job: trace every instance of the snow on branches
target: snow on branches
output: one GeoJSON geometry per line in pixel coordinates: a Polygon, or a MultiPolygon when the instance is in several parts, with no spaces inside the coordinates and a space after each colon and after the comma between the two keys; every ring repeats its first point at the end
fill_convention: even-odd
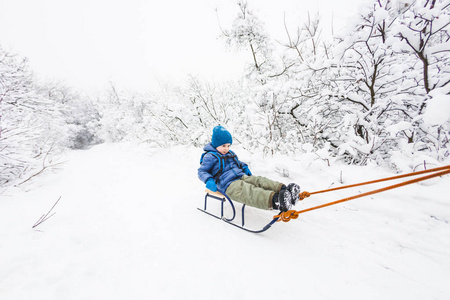
{"type": "Polygon", "coordinates": [[[257,151],[270,155],[277,153],[292,155],[311,152],[330,162],[332,157],[353,164],[378,163],[400,168],[399,160],[411,162],[411,166],[425,157],[436,162],[449,159],[450,117],[450,0],[371,0],[361,9],[358,17],[352,19],[344,33],[329,41],[322,41],[320,15],[311,16],[294,30],[285,24],[286,36],[273,39],[267,33],[263,23],[245,1],[239,0],[236,14],[229,28],[222,28],[222,37],[227,45],[248,53],[249,63],[245,74],[233,82],[215,83],[193,77],[183,86],[170,86],[148,93],[119,90],[113,83],[95,104],[60,84],[37,85],[25,61],[18,60],[0,48],[0,97],[2,108],[2,129],[0,139],[0,186],[18,179],[43,161],[52,145],[61,147],[80,148],[101,141],[135,141],[151,143],[158,147],[180,144],[203,145],[209,142],[212,128],[220,123],[233,133],[234,140],[250,151],[257,151]]]}
{"type": "Polygon", "coordinates": [[[59,153],[63,147],[80,148],[93,142],[96,128],[87,133],[88,129],[85,125],[95,123],[95,109],[91,106],[81,105],[78,96],[71,94],[63,86],[52,84],[43,85],[38,84],[33,74],[29,69],[27,61],[9,53],[0,46],[0,94],[1,116],[0,149],[0,188],[24,182],[54,165],[54,154],[59,153]],[[90,136],[85,140],[83,136],[90,136]],[[85,113],[90,109],[90,114],[85,113]]]}

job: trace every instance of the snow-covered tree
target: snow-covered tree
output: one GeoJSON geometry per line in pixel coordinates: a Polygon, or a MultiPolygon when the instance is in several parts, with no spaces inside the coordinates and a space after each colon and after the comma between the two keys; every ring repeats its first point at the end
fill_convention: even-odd
{"type": "Polygon", "coordinates": [[[42,83],[39,87],[39,92],[50,99],[61,114],[61,121],[60,126],[63,127],[67,135],[64,139],[59,140],[60,146],[75,149],[82,149],[86,147],[100,142],[101,140],[98,136],[100,125],[99,123],[100,117],[98,109],[88,97],[68,87],[64,83],[58,82],[52,82],[50,83],[42,83]]]}
{"type": "MultiPolygon", "coordinates": [[[[450,58],[449,56],[450,48],[448,44],[450,37],[449,33],[450,17],[450,1],[446,0],[431,0],[411,1],[399,0],[397,3],[397,9],[401,12],[396,21],[395,34],[406,46],[400,45],[396,48],[403,52],[408,52],[417,57],[421,64],[422,76],[421,80],[423,87],[427,93],[437,88],[443,87],[449,83],[449,70],[448,66],[450,58]]],[[[425,103],[418,109],[423,110],[425,103]]]]}
{"type": "Polygon", "coordinates": [[[352,159],[363,163],[368,159],[380,161],[388,160],[391,151],[404,147],[405,143],[415,144],[415,150],[423,149],[423,140],[427,134],[421,127],[420,117],[423,113],[430,89],[436,88],[438,84],[445,85],[445,78],[448,78],[448,59],[441,54],[449,50],[442,36],[447,35],[448,15],[448,5],[430,6],[431,1],[373,1],[373,2],[362,12],[354,27],[350,27],[350,31],[340,42],[337,48],[342,54],[339,71],[335,81],[335,95],[341,106],[340,110],[345,114],[343,126],[338,140],[341,153],[347,155],[352,159]],[[436,32],[426,34],[427,38],[422,37],[429,23],[419,20],[415,11],[421,11],[421,15],[440,16],[441,20],[436,32]],[[441,58],[426,56],[429,47],[439,45],[440,53],[433,52],[441,58]],[[433,65],[435,75],[435,85],[429,86],[429,75],[433,65]],[[411,45],[421,45],[422,48],[411,51],[411,45]],[[422,28],[411,26],[414,22],[422,24],[422,28]],[[434,34],[441,38],[431,38],[434,34]]]}
{"type": "Polygon", "coordinates": [[[249,8],[247,1],[243,0],[238,0],[236,5],[240,8],[237,16],[233,22],[230,29],[222,30],[227,45],[234,48],[247,50],[248,49],[251,54],[253,63],[251,65],[249,74],[256,74],[258,80],[262,82],[266,81],[263,74],[268,70],[271,70],[273,66],[272,61],[272,52],[273,48],[264,27],[264,23],[258,17],[254,11],[249,8]]]}
{"type": "Polygon", "coordinates": [[[282,73],[286,79],[285,86],[289,91],[286,97],[287,101],[284,107],[284,113],[286,122],[285,126],[289,135],[288,141],[296,141],[295,147],[307,151],[316,150],[332,143],[331,133],[336,125],[336,121],[340,119],[340,113],[335,105],[330,102],[331,95],[330,88],[336,63],[332,55],[332,45],[321,39],[320,15],[316,14],[312,19],[308,14],[308,18],[293,34],[286,26],[287,41],[284,45],[285,49],[283,59],[286,70],[282,73]]]}
{"type": "Polygon", "coordinates": [[[230,29],[223,30],[226,43],[248,51],[253,59],[244,82],[247,92],[240,97],[246,105],[242,115],[242,128],[246,127],[248,144],[255,149],[261,148],[265,153],[306,151],[326,149],[349,162],[363,164],[370,160],[379,163],[388,163],[393,151],[407,148],[413,151],[440,149],[432,155],[436,158],[447,156],[448,130],[445,124],[431,126],[421,121],[427,102],[433,95],[445,93],[449,81],[448,48],[449,1],[373,0],[367,4],[342,37],[337,39],[333,43],[321,41],[319,16],[310,18],[294,31],[286,27],[287,38],[283,45],[284,49],[277,48],[264,29],[264,25],[246,2],[238,1],[239,12],[230,29]]]}
{"type": "Polygon", "coordinates": [[[334,80],[335,84],[334,95],[340,106],[339,110],[344,115],[342,126],[337,141],[340,153],[348,155],[354,160],[364,163],[368,158],[376,159],[379,153],[384,158],[393,141],[385,130],[386,124],[392,121],[392,113],[397,114],[404,109],[402,101],[396,101],[392,96],[404,79],[403,72],[404,68],[399,68],[396,59],[398,60],[387,41],[390,37],[392,20],[397,16],[390,11],[390,1],[373,1],[372,5],[368,6],[366,10],[362,12],[356,22],[355,28],[350,28],[350,33],[345,34],[336,49],[337,55],[341,55],[337,75],[334,80]]]}
{"type": "MultiPolygon", "coordinates": [[[[407,75],[419,86],[412,91],[411,96],[420,96],[420,100],[412,108],[414,112],[412,115],[414,120],[410,143],[414,143],[413,150],[429,150],[435,158],[441,160],[449,156],[449,144],[450,126],[448,118],[440,118],[441,122],[430,121],[422,122],[429,102],[434,98],[437,102],[443,99],[450,101],[450,51],[450,1],[446,0],[398,1],[396,8],[401,12],[396,20],[394,31],[396,37],[402,41],[395,44],[395,50],[400,53],[406,53],[414,58],[415,68],[407,75]]],[[[442,109],[448,108],[444,100],[442,109]]]]}
{"type": "Polygon", "coordinates": [[[0,186],[5,186],[23,181],[37,170],[46,168],[52,160],[51,153],[55,145],[55,138],[65,137],[59,126],[54,126],[55,116],[60,115],[50,100],[37,91],[34,81],[33,75],[29,69],[27,61],[9,53],[0,47],[0,85],[1,119],[0,154],[0,186]]]}

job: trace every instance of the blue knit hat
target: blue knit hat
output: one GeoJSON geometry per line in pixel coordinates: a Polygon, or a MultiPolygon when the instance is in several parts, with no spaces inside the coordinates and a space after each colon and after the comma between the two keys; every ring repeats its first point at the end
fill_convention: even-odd
{"type": "Polygon", "coordinates": [[[227,143],[232,144],[232,137],[230,133],[222,126],[217,126],[213,128],[212,140],[211,142],[213,147],[216,148],[222,145],[227,143]]]}

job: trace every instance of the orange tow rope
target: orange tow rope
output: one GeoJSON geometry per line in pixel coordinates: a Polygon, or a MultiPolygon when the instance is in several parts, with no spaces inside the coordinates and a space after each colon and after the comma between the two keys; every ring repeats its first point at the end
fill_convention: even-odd
{"type": "Polygon", "coordinates": [[[381,179],[360,183],[318,191],[310,193],[305,191],[299,194],[301,200],[305,199],[311,195],[333,191],[348,188],[370,184],[413,176],[429,173],[435,173],[428,175],[424,176],[414,179],[382,188],[357,195],[346,198],[321,205],[298,211],[292,210],[287,211],[273,217],[275,218],[279,218],[278,221],[288,222],[292,219],[298,219],[299,214],[310,211],[329,206],[370,195],[378,193],[414,183],[445,175],[450,173],[450,165],[441,167],[415,172],[405,174],[381,179]]]}

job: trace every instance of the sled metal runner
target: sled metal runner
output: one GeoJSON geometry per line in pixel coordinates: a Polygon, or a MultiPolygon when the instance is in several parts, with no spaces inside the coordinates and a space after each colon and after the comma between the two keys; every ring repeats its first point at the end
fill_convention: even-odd
{"type": "Polygon", "coordinates": [[[252,230],[245,227],[245,209],[246,205],[243,204],[241,212],[241,225],[234,223],[233,221],[236,217],[236,209],[231,199],[227,195],[219,193],[214,193],[206,190],[205,200],[203,209],[197,208],[199,210],[215,218],[222,220],[227,223],[243,230],[254,233],[261,233],[267,231],[274,223],[278,221],[278,218],[275,218],[261,229],[259,230],[252,230]],[[212,198],[221,202],[220,217],[207,211],[207,206],[208,198],[212,198]],[[228,202],[232,209],[232,215],[229,219],[224,216],[224,208],[225,202],[228,202]]]}

